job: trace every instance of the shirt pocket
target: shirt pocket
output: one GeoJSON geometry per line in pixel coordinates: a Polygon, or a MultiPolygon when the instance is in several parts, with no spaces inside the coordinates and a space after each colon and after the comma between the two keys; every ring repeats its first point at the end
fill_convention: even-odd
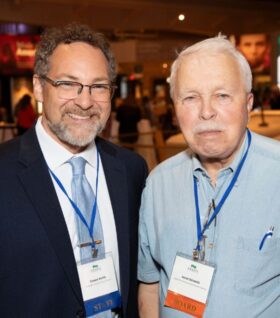
{"type": "Polygon", "coordinates": [[[266,240],[261,251],[258,249],[262,238],[250,238],[238,237],[236,255],[234,262],[235,288],[240,292],[252,296],[260,297],[264,295],[269,291],[270,292],[280,284],[280,238],[271,237],[266,240]]]}

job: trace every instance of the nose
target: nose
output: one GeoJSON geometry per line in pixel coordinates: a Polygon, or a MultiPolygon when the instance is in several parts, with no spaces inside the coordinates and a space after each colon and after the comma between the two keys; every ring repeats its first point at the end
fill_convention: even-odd
{"type": "Polygon", "coordinates": [[[93,105],[93,101],[91,97],[90,90],[88,86],[84,85],[83,89],[82,90],[78,95],[75,100],[75,104],[82,108],[83,109],[88,109],[92,107],[93,105]]]}
{"type": "Polygon", "coordinates": [[[251,51],[250,51],[252,55],[256,55],[258,51],[258,49],[257,45],[252,45],[251,47],[251,51]]]}
{"type": "Polygon", "coordinates": [[[214,118],[215,118],[216,114],[216,109],[214,104],[210,97],[204,98],[202,98],[200,109],[200,111],[199,115],[200,119],[204,120],[208,120],[214,118]]]}

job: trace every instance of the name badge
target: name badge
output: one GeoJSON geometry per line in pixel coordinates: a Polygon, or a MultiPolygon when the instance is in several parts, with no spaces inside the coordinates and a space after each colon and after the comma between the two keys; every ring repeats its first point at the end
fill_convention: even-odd
{"type": "Polygon", "coordinates": [[[82,292],[87,317],[108,310],[115,308],[121,307],[121,297],[119,292],[112,256],[107,256],[106,258],[95,260],[85,264],[78,265],[78,271],[82,292]]]}
{"type": "Polygon", "coordinates": [[[195,317],[202,317],[205,310],[210,288],[215,270],[215,267],[191,259],[180,254],[177,254],[175,260],[165,301],[165,305],[175,309],[189,314],[195,317]]]}

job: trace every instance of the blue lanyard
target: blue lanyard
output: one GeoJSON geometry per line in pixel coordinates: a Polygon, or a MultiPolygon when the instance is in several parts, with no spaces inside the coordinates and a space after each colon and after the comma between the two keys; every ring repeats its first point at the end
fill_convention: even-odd
{"type": "Polygon", "coordinates": [[[251,143],[251,134],[249,130],[247,130],[248,140],[248,145],[246,151],[243,156],[230,183],[222,197],[221,200],[218,205],[214,208],[214,212],[209,220],[204,226],[203,231],[201,228],[200,213],[199,206],[198,193],[197,180],[194,175],[194,178],[193,176],[194,186],[194,193],[196,212],[197,234],[198,241],[197,245],[196,250],[200,250],[200,247],[199,242],[201,242],[204,233],[209,227],[213,221],[220,211],[225,201],[229,195],[239,175],[242,168],[247,157],[248,153],[251,143]]]}
{"type": "Polygon", "coordinates": [[[60,188],[66,196],[71,204],[74,210],[88,230],[89,234],[92,239],[92,245],[93,249],[95,247],[95,243],[93,237],[93,230],[95,219],[97,207],[98,184],[99,174],[99,154],[97,149],[97,165],[96,182],[96,186],[95,199],[93,205],[91,216],[90,225],[87,222],[83,214],[79,208],[75,203],[70,197],[66,191],[62,183],[61,182],[51,169],[49,167],[49,170],[54,179],[60,188]]]}

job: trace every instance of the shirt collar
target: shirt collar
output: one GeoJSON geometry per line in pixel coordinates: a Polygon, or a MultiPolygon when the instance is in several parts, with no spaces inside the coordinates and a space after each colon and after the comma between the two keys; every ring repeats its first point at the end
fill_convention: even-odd
{"type": "MultiPolygon", "coordinates": [[[[219,173],[226,170],[231,170],[231,172],[235,172],[239,164],[241,159],[247,148],[248,144],[248,140],[247,131],[245,134],[245,137],[240,148],[235,156],[233,161],[226,167],[220,170],[219,173]]],[[[198,177],[199,173],[201,173],[201,172],[207,175],[208,177],[208,174],[204,167],[202,165],[197,156],[193,152],[192,157],[192,163],[193,175],[196,177],[198,177]]]]}
{"type": "Polygon", "coordinates": [[[42,117],[40,117],[37,122],[35,128],[39,143],[45,159],[50,169],[54,171],[66,162],[70,160],[73,156],[82,156],[92,167],[96,167],[97,163],[96,156],[96,148],[94,140],[84,151],[77,154],[72,153],[52,138],[46,131],[42,124],[42,117]]]}

